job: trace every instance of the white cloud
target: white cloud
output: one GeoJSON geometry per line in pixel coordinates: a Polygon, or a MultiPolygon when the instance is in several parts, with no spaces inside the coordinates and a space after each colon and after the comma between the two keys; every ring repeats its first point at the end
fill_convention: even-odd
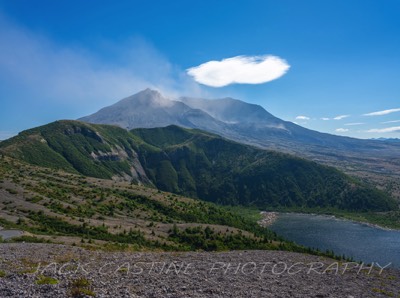
{"type": "Polygon", "coordinates": [[[396,109],[391,109],[379,111],[365,114],[362,115],[364,116],[380,116],[390,114],[396,112],[400,112],[400,108],[394,108],[396,109]]]}
{"type": "Polygon", "coordinates": [[[322,117],[321,120],[328,121],[330,120],[330,118],[324,117],[322,117]]]}
{"type": "Polygon", "coordinates": [[[371,133],[381,133],[396,132],[400,132],[400,126],[396,126],[398,127],[392,127],[380,129],[371,129],[366,131],[366,132],[371,133]]]}
{"type": "Polygon", "coordinates": [[[393,120],[391,121],[381,122],[381,124],[386,124],[395,123],[399,123],[400,121],[400,120],[393,120]]]}
{"type": "Polygon", "coordinates": [[[306,116],[300,115],[295,118],[297,120],[310,120],[310,118],[306,116]]]}
{"type": "Polygon", "coordinates": [[[358,123],[349,123],[343,124],[346,126],[354,126],[363,125],[366,123],[360,123],[362,122],[358,123]]]}
{"type": "Polygon", "coordinates": [[[284,75],[289,70],[290,66],[285,60],[275,56],[266,55],[262,56],[238,56],[224,59],[220,61],[209,61],[198,66],[187,69],[187,73],[194,78],[195,81],[204,85],[215,87],[221,87],[236,83],[245,84],[262,84],[276,79],[284,75]]]}
{"type": "Polygon", "coordinates": [[[345,118],[347,118],[351,115],[340,115],[333,118],[335,120],[341,120],[345,118]]]}
{"type": "Polygon", "coordinates": [[[343,128],[339,128],[334,131],[339,132],[348,132],[349,130],[350,129],[343,128]]]}

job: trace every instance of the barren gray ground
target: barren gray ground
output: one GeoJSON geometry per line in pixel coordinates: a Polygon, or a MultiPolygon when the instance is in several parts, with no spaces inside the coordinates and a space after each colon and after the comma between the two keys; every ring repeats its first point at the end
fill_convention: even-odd
{"type": "Polygon", "coordinates": [[[75,247],[50,244],[0,244],[0,297],[84,297],[89,294],[98,297],[388,297],[400,297],[400,271],[385,267],[381,272],[377,266],[370,271],[365,269],[360,271],[356,264],[337,263],[333,260],[307,255],[277,251],[237,251],[216,253],[198,252],[177,253],[151,252],[141,253],[90,251],[75,247]],[[54,277],[52,281],[45,277],[54,277]]]}

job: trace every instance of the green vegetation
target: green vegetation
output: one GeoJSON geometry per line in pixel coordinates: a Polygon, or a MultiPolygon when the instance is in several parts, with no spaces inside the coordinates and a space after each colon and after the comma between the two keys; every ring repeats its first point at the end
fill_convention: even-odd
{"type": "MultiPolygon", "coordinates": [[[[187,250],[189,246],[178,237],[170,237],[168,232],[174,225],[204,229],[207,225],[218,231],[215,235],[208,234],[203,240],[208,243],[214,241],[216,236],[225,239],[223,245],[215,245],[214,249],[229,249],[228,239],[242,241],[241,247],[261,247],[256,245],[261,238],[269,241],[284,242],[271,231],[260,227],[252,220],[241,216],[235,212],[208,202],[190,199],[169,193],[164,193],[147,187],[96,179],[86,178],[45,168],[34,167],[10,158],[0,158],[0,173],[1,183],[16,186],[21,190],[12,201],[0,200],[0,225],[6,228],[22,230],[32,233],[32,236],[21,236],[7,241],[10,242],[31,242],[42,243],[47,242],[58,243],[71,237],[71,243],[87,247],[102,248],[108,250],[130,249],[135,250],[187,250]],[[246,235],[245,239],[237,235],[246,235]],[[10,214],[15,220],[9,219],[10,214]]],[[[206,250],[213,249],[211,243],[206,250]]],[[[205,245],[195,249],[206,249],[205,245]]]]}
{"type": "Polygon", "coordinates": [[[102,249],[110,251],[121,250],[162,250],[166,251],[250,249],[276,249],[308,253],[338,258],[331,252],[320,252],[285,241],[268,229],[260,227],[256,222],[260,217],[257,208],[241,207],[225,207],[202,201],[191,199],[145,187],[122,182],[94,179],[44,168],[36,167],[6,157],[0,159],[0,185],[11,185],[20,189],[11,201],[0,198],[0,225],[6,228],[12,228],[31,232],[33,236],[22,236],[9,241],[68,243],[94,249],[102,249]]]}
{"type": "MultiPolygon", "coordinates": [[[[301,208],[297,207],[285,208],[282,207],[278,208],[271,208],[267,210],[271,211],[284,212],[307,213],[320,214],[329,215],[333,215],[337,217],[364,223],[371,224],[386,228],[395,229],[400,229],[400,211],[374,212],[370,211],[364,212],[350,212],[334,208],[301,208]]],[[[252,209],[248,210],[245,208],[240,208],[236,210],[240,215],[244,216],[248,213],[254,212],[252,209]]]]}
{"type": "Polygon", "coordinates": [[[17,194],[18,192],[16,190],[12,189],[6,189],[6,191],[7,191],[11,194],[17,194]]]}
{"type": "MultiPolygon", "coordinates": [[[[119,177],[148,185],[154,185],[161,190],[225,205],[235,206],[240,205],[261,208],[329,208],[354,212],[381,211],[397,210],[398,206],[394,200],[385,193],[352,178],[333,168],[288,155],[259,149],[227,140],[215,135],[197,130],[184,129],[176,126],[170,126],[165,128],[126,130],[114,126],[89,124],[76,121],[57,121],[50,124],[25,131],[15,137],[0,143],[0,152],[29,163],[93,177],[109,179],[113,177],[119,177]]],[[[52,204],[52,210],[63,209],[62,205],[52,204]]],[[[34,197],[30,200],[40,200],[34,197]]],[[[73,210],[78,213],[83,210],[73,210]]]]}
{"type": "Polygon", "coordinates": [[[1,143],[2,150],[4,153],[32,164],[57,169],[63,170],[74,173],[80,173],[87,176],[110,179],[114,175],[130,174],[130,169],[129,162],[134,162],[135,137],[124,130],[116,127],[85,124],[80,122],[70,121],[56,121],[56,122],[43,126],[24,131],[14,138],[1,143]],[[123,151],[124,152],[122,157],[117,154],[123,151]]]}
{"type": "Polygon", "coordinates": [[[11,239],[10,241],[13,242],[19,242],[36,243],[51,243],[51,241],[47,239],[48,240],[34,236],[30,236],[24,235],[22,236],[16,237],[11,239]]]}
{"type": "Polygon", "coordinates": [[[78,225],[71,224],[56,217],[48,216],[41,212],[37,213],[30,213],[27,217],[34,222],[34,225],[30,227],[25,227],[25,229],[39,234],[50,235],[61,235],[85,237],[89,239],[94,239],[114,242],[119,243],[133,243],[140,246],[147,247],[152,247],[153,245],[149,240],[148,242],[140,231],[129,230],[128,232],[114,233],[109,232],[104,226],[90,226],[85,223],[78,225]]]}
{"type": "Polygon", "coordinates": [[[94,297],[96,296],[92,288],[91,283],[88,279],[82,277],[77,279],[76,279],[71,282],[70,285],[69,295],[72,297],[76,297],[76,298],[89,296],[94,297]]]}
{"type": "Polygon", "coordinates": [[[306,160],[275,152],[261,150],[223,139],[218,136],[195,130],[190,130],[171,126],[166,128],[146,129],[138,129],[131,131],[147,143],[159,150],[142,150],[145,144],[139,145],[139,156],[151,181],[160,189],[226,205],[236,205],[252,206],[264,209],[268,208],[291,207],[313,208],[318,207],[360,212],[367,211],[384,211],[398,209],[395,201],[383,192],[368,186],[350,177],[331,167],[324,166],[306,160]]]}
{"type": "Polygon", "coordinates": [[[373,287],[372,292],[376,293],[380,295],[383,295],[387,297],[395,297],[395,294],[391,292],[387,291],[384,289],[377,288],[374,288],[373,287]]]}
{"type": "Polygon", "coordinates": [[[256,239],[246,236],[241,233],[235,234],[216,232],[208,226],[204,228],[200,227],[187,228],[182,231],[180,231],[175,225],[170,232],[169,238],[174,241],[182,245],[183,249],[188,250],[201,250],[210,251],[233,250],[256,249],[273,249],[275,245],[271,245],[272,241],[265,237],[256,239]]]}
{"type": "Polygon", "coordinates": [[[0,270],[0,278],[3,278],[7,276],[6,272],[2,270],[0,270]]]}
{"type": "Polygon", "coordinates": [[[374,224],[383,227],[400,230],[400,211],[392,211],[390,212],[383,212],[375,213],[377,212],[354,213],[348,213],[338,212],[334,215],[341,217],[352,220],[365,223],[374,224]]]}
{"type": "Polygon", "coordinates": [[[57,279],[50,277],[42,275],[38,275],[36,280],[36,284],[41,285],[55,285],[59,283],[59,281],[57,279]]]}
{"type": "Polygon", "coordinates": [[[262,219],[261,211],[266,211],[263,209],[253,207],[235,206],[224,206],[224,209],[234,213],[238,214],[249,221],[256,222],[262,219]]]}
{"type": "Polygon", "coordinates": [[[0,199],[0,225],[30,232],[33,236],[22,236],[11,240],[17,242],[56,242],[65,241],[90,248],[144,250],[208,250],[251,249],[277,249],[311,253],[334,257],[333,253],[314,251],[283,240],[270,230],[261,227],[256,223],[260,218],[259,210],[264,210],[330,213],[352,219],[371,222],[386,226],[400,227],[400,215],[395,201],[383,192],[368,186],[332,168],[287,155],[258,149],[232,142],[208,133],[171,126],[166,128],[134,130],[130,132],[111,126],[85,124],[74,121],[60,121],[24,132],[16,137],[0,143],[0,151],[6,155],[0,157],[0,190],[8,194],[0,199]],[[122,179],[119,183],[109,179],[118,176],[122,179]]]}

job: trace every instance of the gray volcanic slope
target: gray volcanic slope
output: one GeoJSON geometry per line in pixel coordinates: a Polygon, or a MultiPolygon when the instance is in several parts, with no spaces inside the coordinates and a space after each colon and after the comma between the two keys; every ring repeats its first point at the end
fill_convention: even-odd
{"type": "Polygon", "coordinates": [[[0,249],[0,256],[3,260],[2,267],[5,277],[0,277],[0,297],[90,297],[83,294],[99,297],[252,297],[318,297],[343,298],[396,297],[400,294],[398,284],[400,277],[400,271],[390,268],[382,270],[376,264],[370,272],[366,265],[362,267],[354,263],[340,263],[333,260],[309,255],[278,251],[237,251],[213,253],[201,252],[170,253],[142,252],[131,253],[127,252],[112,252],[90,251],[76,247],[47,244],[1,244],[0,249]],[[36,284],[42,275],[54,278],[57,284],[36,284]]]}
{"type": "Polygon", "coordinates": [[[180,101],[176,101],[165,98],[157,91],[147,89],[129,97],[123,99],[113,105],[106,107],[91,115],[78,119],[85,122],[100,124],[113,124],[127,129],[140,128],[148,128],[163,127],[171,125],[177,125],[190,128],[199,128],[215,132],[223,130],[226,124],[212,117],[208,114],[200,109],[192,108],[180,101]]]}

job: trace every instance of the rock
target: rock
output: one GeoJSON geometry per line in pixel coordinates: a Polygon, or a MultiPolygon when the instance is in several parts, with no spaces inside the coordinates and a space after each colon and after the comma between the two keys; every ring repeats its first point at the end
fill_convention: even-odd
{"type": "MultiPolygon", "coordinates": [[[[379,276],[379,270],[375,270],[370,274],[357,274],[357,270],[349,271],[344,274],[321,274],[304,271],[292,275],[285,271],[279,274],[274,274],[271,267],[261,267],[267,262],[290,265],[300,262],[306,265],[322,260],[316,256],[280,251],[259,251],[197,252],[174,253],[164,252],[147,252],[135,253],[90,251],[76,247],[50,244],[8,243],[0,245],[0,269],[6,273],[6,277],[0,277],[0,297],[50,297],[68,297],[73,282],[82,278],[81,289],[91,291],[98,297],[331,297],[336,298],[375,297],[383,293],[397,297],[399,293],[400,270],[387,269],[379,276]],[[58,284],[37,285],[36,281],[42,269],[32,273],[32,269],[39,263],[43,264],[41,268],[54,263],[56,270],[47,270],[43,275],[58,279],[58,284]],[[160,270],[172,264],[183,264],[191,264],[193,269],[188,272],[180,272],[160,270]],[[65,264],[83,266],[85,270],[65,273],[58,271],[65,264]],[[254,270],[249,275],[250,267],[254,265],[254,270]],[[126,268],[122,273],[117,269],[122,267],[126,268]],[[226,270],[230,266],[235,269],[226,270]],[[129,269],[126,264],[130,264],[129,269]]],[[[323,259],[325,266],[332,264],[335,260],[323,259]]]]}

